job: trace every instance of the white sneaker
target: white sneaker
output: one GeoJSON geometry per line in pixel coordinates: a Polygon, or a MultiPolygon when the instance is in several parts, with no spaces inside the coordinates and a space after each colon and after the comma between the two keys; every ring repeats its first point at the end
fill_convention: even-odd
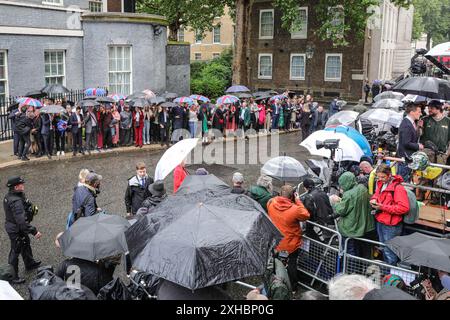
{"type": "Polygon", "coordinates": [[[57,151],[57,156],[60,156],[61,154],[61,152],[59,151],[57,151]]]}
{"type": "Polygon", "coordinates": [[[65,152],[63,151],[61,151],[61,156],[65,156],[65,152]]]}

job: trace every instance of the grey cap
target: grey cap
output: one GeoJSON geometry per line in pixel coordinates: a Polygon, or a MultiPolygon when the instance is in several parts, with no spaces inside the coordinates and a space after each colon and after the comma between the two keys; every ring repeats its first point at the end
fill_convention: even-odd
{"type": "Polygon", "coordinates": [[[89,185],[92,185],[96,183],[96,182],[100,182],[102,180],[102,176],[94,172],[90,172],[86,177],[85,179],[85,183],[89,185]]]}
{"type": "Polygon", "coordinates": [[[242,184],[244,182],[244,178],[242,174],[238,172],[236,172],[235,174],[234,172],[232,179],[233,183],[238,183],[242,184]]]}

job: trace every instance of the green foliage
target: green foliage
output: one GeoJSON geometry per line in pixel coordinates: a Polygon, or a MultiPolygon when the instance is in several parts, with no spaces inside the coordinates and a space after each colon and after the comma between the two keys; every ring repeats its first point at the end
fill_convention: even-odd
{"type": "Polygon", "coordinates": [[[232,53],[230,49],[222,53],[220,57],[206,62],[191,62],[191,93],[196,94],[200,94],[210,98],[216,98],[224,94],[225,90],[231,85],[232,71],[232,53]]]}
{"type": "Polygon", "coordinates": [[[422,32],[426,33],[428,37],[433,39],[433,44],[436,45],[443,42],[450,41],[450,0],[414,0],[413,2],[417,15],[415,15],[413,33],[415,40],[421,37],[422,32]]]}

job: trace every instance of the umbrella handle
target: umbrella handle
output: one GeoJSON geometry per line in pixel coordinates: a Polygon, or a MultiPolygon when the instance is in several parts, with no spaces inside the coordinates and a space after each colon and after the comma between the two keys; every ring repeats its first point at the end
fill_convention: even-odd
{"type": "Polygon", "coordinates": [[[148,298],[151,299],[157,299],[157,296],[154,296],[149,293],[141,284],[136,282],[136,280],[135,282],[129,274],[128,277],[132,283],[136,285],[142,289],[147,295],[148,298]]]}

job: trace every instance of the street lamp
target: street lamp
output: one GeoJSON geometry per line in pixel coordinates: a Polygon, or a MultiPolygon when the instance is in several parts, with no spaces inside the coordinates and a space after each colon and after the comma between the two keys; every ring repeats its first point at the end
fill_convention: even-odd
{"type": "MultiPolygon", "coordinates": [[[[313,45],[307,45],[306,50],[306,56],[307,60],[312,60],[314,53],[315,48],[314,47],[313,45]]],[[[311,67],[308,67],[308,89],[307,93],[310,94],[311,88],[311,67]]],[[[308,64],[309,66],[309,63],[308,64]]]]}

